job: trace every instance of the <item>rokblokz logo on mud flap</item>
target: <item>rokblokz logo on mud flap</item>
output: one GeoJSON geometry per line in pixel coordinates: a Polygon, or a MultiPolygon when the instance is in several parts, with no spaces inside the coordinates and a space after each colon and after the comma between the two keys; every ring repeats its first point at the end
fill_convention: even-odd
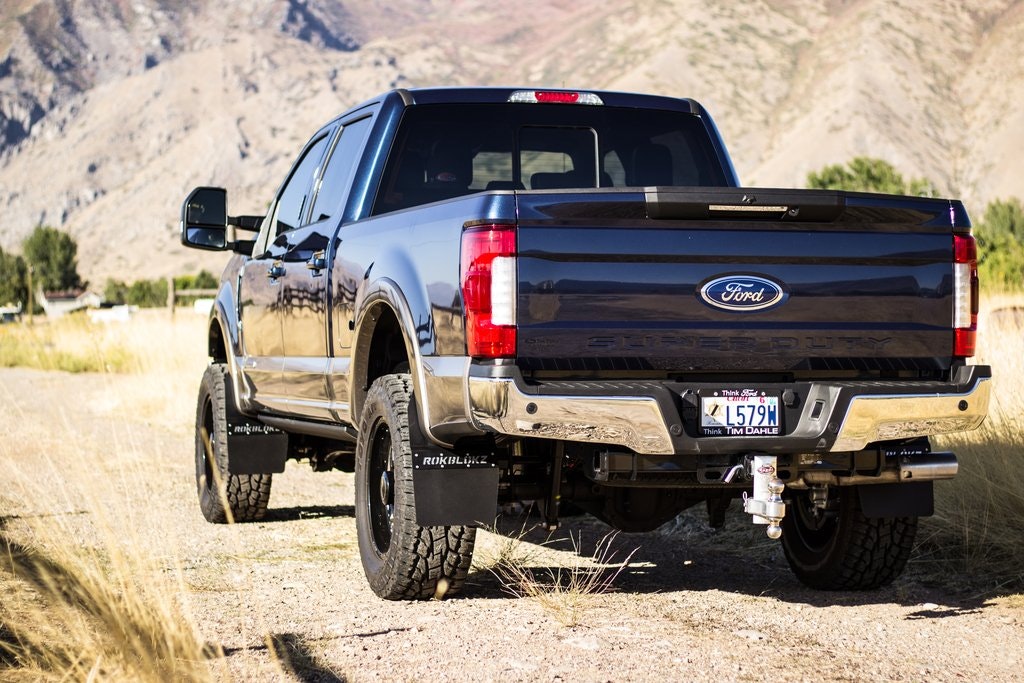
{"type": "Polygon", "coordinates": [[[431,454],[417,455],[415,465],[419,467],[431,469],[435,468],[458,467],[462,467],[471,468],[492,466],[488,455],[461,454],[439,453],[437,454],[431,454]]]}

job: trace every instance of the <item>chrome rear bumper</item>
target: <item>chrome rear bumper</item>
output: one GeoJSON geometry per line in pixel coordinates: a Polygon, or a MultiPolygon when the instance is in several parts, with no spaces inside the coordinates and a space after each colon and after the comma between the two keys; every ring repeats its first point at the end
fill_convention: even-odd
{"type": "Polygon", "coordinates": [[[544,391],[526,385],[516,371],[501,377],[469,372],[467,397],[473,424],[480,430],[510,435],[618,445],[643,454],[762,451],[769,452],[793,452],[860,451],[872,442],[894,440],[977,429],[987,415],[991,389],[991,370],[985,366],[960,367],[952,383],[851,382],[819,382],[804,386],[803,406],[798,421],[780,437],[693,437],[684,430],[682,416],[668,393],[678,391],[678,385],[650,390],[652,383],[638,383],[636,395],[623,395],[622,382],[616,395],[594,395],[595,382],[580,383],[588,391],[574,394],[570,381],[557,385],[570,391],[544,391]],[[929,389],[909,393],[908,388],[929,389]]]}
{"type": "Polygon", "coordinates": [[[991,389],[991,378],[982,378],[968,390],[961,393],[924,395],[860,395],[853,398],[831,451],[855,451],[863,449],[868,443],[973,430],[980,426],[987,415],[991,389]]]}

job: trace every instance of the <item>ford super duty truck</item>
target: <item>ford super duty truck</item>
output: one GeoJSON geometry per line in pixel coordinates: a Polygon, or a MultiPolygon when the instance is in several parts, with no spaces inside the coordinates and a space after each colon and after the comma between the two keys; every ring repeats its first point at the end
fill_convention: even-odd
{"type": "Polygon", "coordinates": [[[458,590],[468,573],[477,525],[492,523],[501,503],[531,500],[552,528],[567,502],[626,532],[651,531],[693,505],[705,504],[711,525],[721,525],[731,499],[780,542],[799,580],[822,589],[867,589],[890,582],[905,567],[920,516],[933,514],[933,482],[957,474],[955,454],[931,450],[928,436],[976,428],[986,418],[991,369],[973,364],[978,304],[977,254],[968,216],[960,201],[833,191],[742,188],[710,115],[693,100],[613,93],[471,88],[394,90],[349,110],[319,130],[302,149],[264,216],[228,215],[225,189],[198,187],[183,202],[180,237],[186,246],[232,251],[208,324],[209,366],[201,382],[196,423],[196,476],[201,511],[210,522],[258,520],[266,511],[273,477],[291,458],[355,473],[355,513],[362,564],[373,591],[385,599],[416,599],[458,590]]]}

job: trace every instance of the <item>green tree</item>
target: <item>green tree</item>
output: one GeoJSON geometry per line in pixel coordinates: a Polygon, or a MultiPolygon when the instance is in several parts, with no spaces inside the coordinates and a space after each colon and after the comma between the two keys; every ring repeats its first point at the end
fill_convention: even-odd
{"type": "Polygon", "coordinates": [[[154,280],[139,280],[132,283],[128,288],[126,299],[127,304],[143,307],[161,307],[166,305],[167,301],[167,282],[163,279],[158,279],[154,280]]]}
{"type": "Polygon", "coordinates": [[[196,288],[195,282],[196,280],[196,276],[190,275],[173,276],[174,285],[176,291],[187,290],[196,288]]]}
{"type": "Polygon", "coordinates": [[[937,189],[932,182],[924,178],[915,178],[907,180],[889,163],[880,159],[865,157],[856,157],[845,165],[829,165],[817,172],[808,173],[807,186],[814,189],[826,189],[916,195],[933,197],[938,195],[937,189]]]}
{"type": "Polygon", "coordinates": [[[77,271],[77,244],[70,235],[51,227],[41,225],[36,227],[23,244],[25,260],[34,267],[35,283],[45,291],[69,290],[83,287],[84,283],[77,271]]]}
{"type": "Polygon", "coordinates": [[[27,277],[27,265],[21,256],[6,253],[0,248],[0,306],[20,303],[26,307],[28,302],[27,277]]]}
{"type": "Polygon", "coordinates": [[[106,303],[118,305],[125,304],[127,300],[128,290],[128,286],[122,281],[108,278],[104,287],[103,296],[106,303]]]}
{"type": "Polygon", "coordinates": [[[975,228],[979,254],[979,275],[983,286],[999,289],[1020,290],[1024,287],[1024,206],[1018,198],[1011,198],[1006,200],[995,200],[989,203],[980,222],[975,228]]]}
{"type": "Polygon", "coordinates": [[[1019,240],[1024,237],[1024,206],[1018,198],[1012,197],[1006,200],[995,200],[989,203],[985,210],[981,224],[985,232],[995,235],[1001,234],[1015,237],[1019,240]]]}
{"type": "MultiPolygon", "coordinates": [[[[212,290],[217,288],[219,282],[212,274],[205,270],[201,270],[197,275],[183,275],[174,277],[175,288],[177,292],[202,289],[212,290]]],[[[197,299],[202,297],[192,296],[185,296],[178,294],[177,301],[177,305],[190,305],[197,299]]]]}
{"type": "Polygon", "coordinates": [[[217,278],[206,270],[200,270],[196,276],[193,285],[194,288],[199,289],[216,289],[220,283],[217,278]]]}

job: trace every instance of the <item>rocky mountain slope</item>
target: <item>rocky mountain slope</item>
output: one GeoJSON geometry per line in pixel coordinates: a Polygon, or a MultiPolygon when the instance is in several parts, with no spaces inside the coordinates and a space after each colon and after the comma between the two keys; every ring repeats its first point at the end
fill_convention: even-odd
{"type": "Polygon", "coordinates": [[[492,84],[618,89],[696,97],[713,112],[745,184],[801,186],[808,171],[861,154],[886,158],[906,175],[930,177],[944,193],[964,197],[977,216],[990,198],[1024,195],[1024,113],[1015,104],[1024,98],[1024,0],[937,0],[926,7],[912,0],[638,0],[615,4],[588,0],[506,3],[422,0],[219,0],[6,0],[0,10],[0,247],[13,250],[40,221],[70,231],[80,243],[80,271],[95,283],[109,276],[127,280],[219,267],[224,255],[202,255],[177,246],[176,225],[179,203],[191,186],[210,182],[228,187],[233,213],[261,211],[300,145],[318,125],[342,109],[387,88],[433,85],[492,84]]]}

